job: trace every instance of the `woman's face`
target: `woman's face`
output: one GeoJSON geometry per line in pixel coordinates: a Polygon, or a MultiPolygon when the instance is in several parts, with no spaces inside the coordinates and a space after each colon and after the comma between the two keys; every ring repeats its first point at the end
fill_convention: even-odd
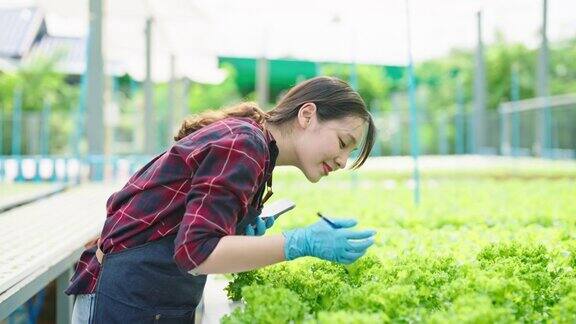
{"type": "Polygon", "coordinates": [[[344,168],[350,154],[359,145],[367,125],[360,117],[346,117],[341,119],[319,122],[316,116],[316,108],[314,104],[306,104],[301,109],[297,121],[300,127],[299,135],[295,140],[295,152],[298,164],[297,166],[304,174],[310,182],[315,183],[328,174],[333,171],[344,168]]]}

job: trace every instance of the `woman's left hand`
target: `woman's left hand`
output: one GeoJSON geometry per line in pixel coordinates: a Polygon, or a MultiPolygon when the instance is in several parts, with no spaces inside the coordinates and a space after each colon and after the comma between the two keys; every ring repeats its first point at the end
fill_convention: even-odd
{"type": "Polygon", "coordinates": [[[274,217],[268,217],[264,218],[264,219],[258,216],[256,219],[256,224],[254,225],[248,224],[246,227],[245,231],[245,235],[250,236],[260,236],[264,235],[267,229],[273,226],[274,222],[274,217]]]}

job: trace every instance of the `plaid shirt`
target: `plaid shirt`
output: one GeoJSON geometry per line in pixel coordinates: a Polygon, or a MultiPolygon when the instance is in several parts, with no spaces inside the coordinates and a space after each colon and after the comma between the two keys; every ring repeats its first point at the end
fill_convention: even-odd
{"type": "MultiPolygon", "coordinates": [[[[138,246],[176,233],[174,260],[183,271],[193,270],[209,256],[223,236],[235,235],[236,225],[246,214],[249,205],[259,207],[265,182],[271,178],[278,151],[271,134],[250,118],[227,118],[204,127],[176,142],[165,152],[156,157],[136,173],[121,190],[111,195],[107,202],[107,216],[101,235],[101,248],[104,253],[111,253],[138,246]]],[[[95,256],[95,247],[91,247],[83,253],[77,265],[76,271],[67,290],[66,294],[85,294],[94,292],[101,267],[95,256]]]]}

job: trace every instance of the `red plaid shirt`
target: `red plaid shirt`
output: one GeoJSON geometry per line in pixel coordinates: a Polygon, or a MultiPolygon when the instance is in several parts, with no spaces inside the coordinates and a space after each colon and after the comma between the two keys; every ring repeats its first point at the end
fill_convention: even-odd
{"type": "MultiPolygon", "coordinates": [[[[168,236],[176,234],[174,260],[181,269],[187,271],[194,269],[209,256],[223,236],[234,235],[236,225],[246,213],[249,205],[259,204],[261,197],[255,197],[258,190],[271,177],[277,155],[277,148],[271,134],[250,118],[228,118],[202,128],[173,144],[167,151],[156,157],[136,173],[121,190],[111,195],[107,202],[107,217],[101,235],[101,248],[104,253],[117,252],[168,236]]],[[[83,253],[77,265],[76,271],[66,292],[70,294],[85,294],[94,292],[101,267],[95,256],[95,246],[83,253]]]]}

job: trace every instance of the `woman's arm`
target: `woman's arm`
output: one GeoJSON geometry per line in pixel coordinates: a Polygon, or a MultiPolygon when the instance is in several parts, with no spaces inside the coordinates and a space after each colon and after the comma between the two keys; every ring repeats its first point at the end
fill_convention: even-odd
{"type": "Polygon", "coordinates": [[[243,236],[231,235],[222,237],[208,258],[196,268],[191,271],[191,273],[198,274],[232,273],[246,271],[263,267],[272,264],[285,261],[284,250],[284,236],[281,234],[258,236],[243,236]]]}
{"type": "Polygon", "coordinates": [[[311,256],[330,261],[345,264],[352,263],[365,254],[366,250],[373,244],[376,231],[372,230],[351,230],[358,222],[353,219],[332,219],[332,224],[328,224],[324,219],[303,228],[298,228],[279,234],[268,236],[226,236],[222,237],[210,255],[196,268],[189,272],[196,274],[204,274],[238,272],[250,270],[287,260],[292,260],[300,257],[311,256]]]}

